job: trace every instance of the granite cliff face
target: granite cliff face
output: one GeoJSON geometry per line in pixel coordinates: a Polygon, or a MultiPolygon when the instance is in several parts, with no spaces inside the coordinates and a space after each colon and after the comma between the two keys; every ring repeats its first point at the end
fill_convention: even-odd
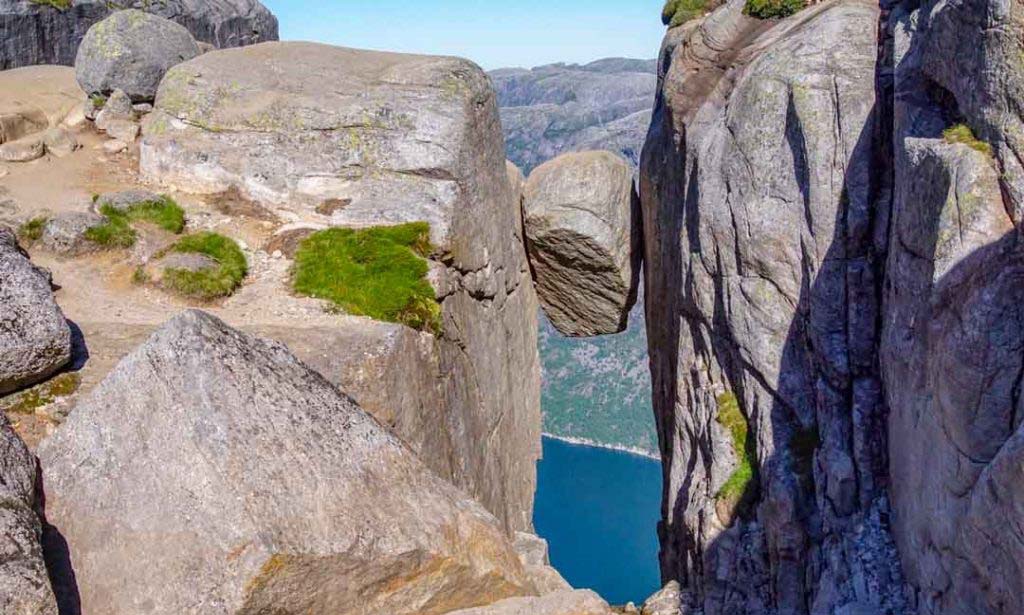
{"type": "Polygon", "coordinates": [[[1024,351],[1019,340],[1019,164],[1021,13],[1002,2],[875,3],[843,0],[815,5],[779,22],[743,16],[743,1],[730,1],[706,17],[670,30],[663,46],[658,100],[641,167],[649,335],[665,490],[661,535],[663,576],[682,582],[684,602],[709,615],[720,613],[1015,613],[1021,609],[1018,528],[1024,489],[1009,473],[1020,466],[1018,399],[1024,351]]]}
{"type": "Polygon", "coordinates": [[[121,8],[135,8],[172,20],[186,27],[197,40],[222,48],[248,45],[278,39],[278,23],[276,17],[257,0],[164,0],[157,2],[142,0],[124,3],[114,3],[103,0],[72,0],[65,9],[32,0],[0,0],[0,70],[40,64],[73,65],[79,44],[91,26],[121,8]]]}

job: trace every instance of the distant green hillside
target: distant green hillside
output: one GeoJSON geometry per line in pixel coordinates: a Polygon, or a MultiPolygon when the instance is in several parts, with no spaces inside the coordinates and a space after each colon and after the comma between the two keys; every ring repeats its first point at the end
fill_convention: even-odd
{"type": "Polygon", "coordinates": [[[540,353],[544,372],[542,399],[545,432],[556,436],[583,439],[599,444],[640,450],[657,455],[657,440],[651,402],[651,388],[642,309],[634,309],[627,332],[618,335],[584,339],[572,339],[561,336],[543,316],[540,332],[540,353]]]}

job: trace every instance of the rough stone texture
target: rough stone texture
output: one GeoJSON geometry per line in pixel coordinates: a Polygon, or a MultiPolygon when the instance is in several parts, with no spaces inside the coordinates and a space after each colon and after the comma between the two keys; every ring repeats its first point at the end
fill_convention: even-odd
{"type": "Polygon", "coordinates": [[[544,595],[573,588],[550,564],[548,556],[548,542],[536,535],[524,532],[515,532],[513,544],[528,577],[539,595],[544,595]]]}
{"type": "Polygon", "coordinates": [[[680,584],[676,581],[671,581],[660,590],[646,600],[641,610],[641,615],[681,615],[681,602],[682,598],[680,584]]]}
{"type": "Polygon", "coordinates": [[[95,115],[94,119],[96,128],[100,130],[107,130],[109,123],[114,120],[134,120],[134,112],[133,105],[129,96],[122,89],[115,89],[103,102],[103,106],[95,115]]]}
{"type": "Polygon", "coordinates": [[[527,171],[556,156],[570,151],[607,150],[619,152],[635,166],[639,163],[640,152],[651,117],[651,109],[657,85],[657,66],[655,60],[636,60],[620,58],[609,58],[582,65],[555,64],[528,69],[498,69],[489,73],[496,89],[509,156],[515,164],[527,171]]]}
{"type": "Polygon", "coordinates": [[[15,162],[17,163],[28,162],[41,158],[45,152],[45,146],[41,135],[33,135],[14,141],[10,141],[0,145],[0,160],[7,162],[15,162]]]}
{"type": "Polygon", "coordinates": [[[783,21],[761,21],[742,15],[744,0],[731,0],[710,15],[669,31],[662,53],[662,86],[641,164],[648,320],[655,405],[665,471],[661,557],[664,580],[678,580],[687,591],[688,608],[701,607],[705,615],[770,613],[830,615],[850,606],[871,605],[876,613],[901,613],[905,607],[901,573],[888,525],[884,409],[877,359],[880,253],[884,253],[886,181],[876,83],[880,12],[876,3],[849,0],[819,4],[783,21]],[[740,493],[719,494],[743,460],[719,417],[736,406],[748,425],[748,453],[756,472],[740,493]]]}
{"type": "Polygon", "coordinates": [[[83,94],[75,80],[74,71],[69,68],[53,66],[40,66],[0,71],[0,144],[42,132],[51,127],[56,126],[82,102],[83,94]]]}
{"type": "Polygon", "coordinates": [[[138,613],[370,612],[440,614],[529,591],[513,547],[495,517],[423,466],[406,446],[323,378],[295,359],[283,346],[234,331],[208,314],[190,310],[170,321],[128,357],[75,408],[66,424],[39,448],[45,477],[47,518],[68,543],[83,612],[119,614],[138,613]]]}
{"type": "Polygon", "coordinates": [[[138,10],[133,9],[116,12],[90,28],[80,44],[75,61],[76,77],[81,88],[88,94],[108,94],[120,89],[134,102],[152,101],[155,97],[157,89],[167,70],[176,65],[200,55],[199,46],[186,28],[170,20],[138,10]]]}
{"type": "Polygon", "coordinates": [[[13,431],[6,417],[0,412],[0,515],[0,611],[6,615],[57,615],[57,607],[44,564],[41,543],[42,530],[40,520],[36,513],[38,502],[36,461],[20,438],[13,431]]]}
{"type": "Polygon", "coordinates": [[[47,153],[57,157],[64,157],[69,155],[79,148],[79,144],[76,138],[67,129],[58,126],[47,130],[41,137],[47,153]]]}
{"type": "Polygon", "coordinates": [[[889,447],[895,536],[922,615],[1024,612],[1024,549],[1021,545],[1024,499],[1020,388],[1024,349],[1021,307],[1024,254],[1014,223],[1021,220],[1022,171],[1016,153],[1022,145],[1020,101],[1024,70],[1020,60],[1023,17],[1018,6],[999,2],[931,2],[912,14],[901,6],[892,14],[890,32],[894,66],[895,194],[892,210],[881,356],[889,407],[889,447]],[[963,121],[993,146],[993,155],[943,141],[943,128],[963,121]]]}
{"type": "Polygon", "coordinates": [[[431,225],[435,282],[443,308],[444,330],[439,339],[440,372],[446,377],[437,421],[450,435],[452,472],[443,475],[479,499],[511,529],[529,529],[535,483],[535,462],[540,453],[539,372],[536,338],[537,304],[522,243],[517,240],[518,211],[508,179],[494,95],[482,70],[465,60],[359,51],[307,43],[268,43],[241,49],[211,52],[171,69],[161,86],[154,110],[144,121],[139,167],[146,178],[177,190],[212,195],[233,190],[267,208],[285,222],[361,226],[424,220],[431,225]],[[322,206],[348,200],[344,208],[322,206]],[[228,91],[217,84],[229,82],[236,86],[228,91]]]}
{"type": "Polygon", "coordinates": [[[67,364],[71,355],[71,331],[60,309],[54,300],[49,274],[33,265],[19,246],[13,232],[5,227],[0,227],[0,396],[45,379],[67,364]]]}
{"type": "Polygon", "coordinates": [[[136,205],[144,203],[157,201],[161,199],[161,195],[151,191],[145,190],[135,189],[101,194],[95,200],[92,207],[97,214],[102,206],[109,206],[120,211],[125,211],[136,205]]]}
{"type": "Polygon", "coordinates": [[[118,7],[141,9],[174,21],[186,27],[197,40],[213,44],[217,47],[235,47],[278,39],[278,20],[257,0],[140,0],[115,4],[105,0],[75,0],[71,8],[64,11],[26,0],[0,0],[0,70],[38,64],[72,65],[81,41],[91,26],[107,17],[118,7]]]}
{"type": "Polygon", "coordinates": [[[98,250],[98,245],[86,238],[85,234],[88,229],[101,225],[106,221],[104,217],[90,212],[73,212],[60,214],[47,220],[43,227],[40,243],[43,248],[54,253],[67,256],[75,256],[98,250]]]}
{"type": "Polygon", "coordinates": [[[633,187],[632,167],[615,153],[598,151],[566,154],[541,165],[529,175],[524,194],[524,223],[527,247],[539,298],[552,324],[563,334],[577,337],[617,333],[626,329],[628,315],[636,300],[642,254],[639,202],[633,187]]]}
{"type": "Polygon", "coordinates": [[[449,615],[612,615],[612,611],[606,602],[593,592],[586,590],[563,590],[540,597],[512,598],[497,602],[488,606],[461,610],[453,612],[449,615]]]}

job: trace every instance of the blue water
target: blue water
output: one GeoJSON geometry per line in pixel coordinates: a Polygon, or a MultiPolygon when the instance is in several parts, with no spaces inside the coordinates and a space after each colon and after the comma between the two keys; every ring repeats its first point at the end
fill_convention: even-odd
{"type": "Polygon", "coordinates": [[[647,458],[609,449],[575,445],[549,438],[543,438],[543,459],[538,465],[538,487],[534,515],[536,532],[549,541],[551,563],[573,587],[593,589],[611,604],[640,603],[660,588],[656,527],[660,516],[661,472],[659,463],[647,458]]]}

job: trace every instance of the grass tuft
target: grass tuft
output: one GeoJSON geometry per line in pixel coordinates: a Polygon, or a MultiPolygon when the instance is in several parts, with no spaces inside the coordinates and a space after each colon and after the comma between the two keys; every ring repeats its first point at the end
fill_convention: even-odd
{"type": "Polygon", "coordinates": [[[943,133],[944,140],[948,143],[953,144],[963,144],[987,156],[992,156],[992,149],[991,145],[977,138],[970,127],[965,124],[958,124],[946,129],[943,133]]]}
{"type": "Polygon", "coordinates": [[[81,383],[81,378],[78,372],[68,372],[57,375],[48,381],[5,399],[0,409],[5,412],[13,414],[33,414],[37,409],[47,406],[60,398],[69,396],[77,391],[81,383]]]}
{"type": "Polygon", "coordinates": [[[717,422],[728,430],[731,436],[734,451],[739,461],[739,465],[716,494],[716,499],[729,501],[738,506],[752,498],[752,490],[754,475],[752,441],[748,437],[748,423],[740,408],[738,399],[734,393],[728,392],[717,397],[718,414],[716,418],[717,422]]]}
{"type": "Polygon", "coordinates": [[[107,220],[104,224],[88,229],[85,235],[88,240],[108,248],[128,248],[134,245],[138,237],[132,226],[134,222],[148,222],[175,234],[183,232],[185,225],[185,212],[172,198],[164,196],[156,200],[139,202],[125,209],[119,209],[109,204],[102,204],[99,211],[107,220]]]}
{"type": "Polygon", "coordinates": [[[361,229],[334,228],[312,234],[301,243],[295,257],[294,288],[299,294],[328,300],[347,313],[367,316],[378,320],[401,323],[413,328],[439,333],[441,329],[441,310],[432,287],[426,279],[428,264],[425,258],[433,249],[429,240],[429,225],[421,221],[402,225],[361,229]]]}
{"type": "Polygon", "coordinates": [[[662,11],[662,23],[670,27],[675,27],[704,15],[709,9],[709,4],[710,0],[667,0],[662,11]]]}
{"type": "Polygon", "coordinates": [[[806,0],[747,0],[744,9],[744,14],[761,19],[783,18],[793,15],[806,7],[806,0]]]}
{"type": "Polygon", "coordinates": [[[164,271],[162,283],[168,288],[184,296],[207,301],[231,295],[241,284],[248,271],[248,267],[245,256],[237,242],[225,236],[212,232],[201,232],[183,238],[169,249],[174,252],[203,254],[215,260],[219,266],[213,269],[197,271],[169,268],[164,271]]]}
{"type": "Polygon", "coordinates": [[[43,216],[33,218],[21,225],[17,233],[19,238],[28,242],[34,242],[39,240],[42,236],[45,226],[48,221],[48,217],[43,216]]]}
{"type": "Polygon", "coordinates": [[[73,0],[29,0],[34,4],[51,7],[61,11],[65,11],[71,8],[73,4],[73,0]]]}

